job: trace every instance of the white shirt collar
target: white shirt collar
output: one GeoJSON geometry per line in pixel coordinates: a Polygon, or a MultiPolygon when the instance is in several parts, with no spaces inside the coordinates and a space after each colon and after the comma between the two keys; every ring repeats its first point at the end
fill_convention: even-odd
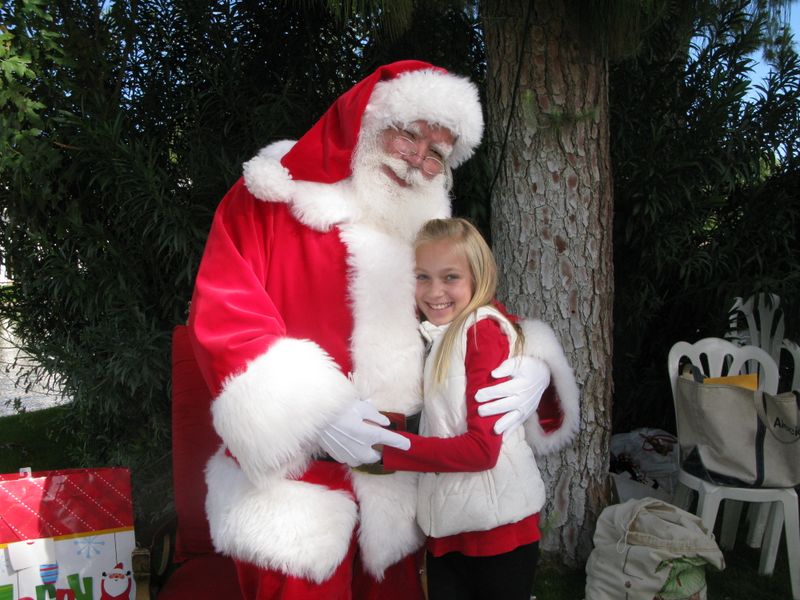
{"type": "Polygon", "coordinates": [[[419,329],[424,339],[431,344],[442,335],[448,328],[450,324],[436,325],[431,322],[426,320],[419,323],[419,329]]]}

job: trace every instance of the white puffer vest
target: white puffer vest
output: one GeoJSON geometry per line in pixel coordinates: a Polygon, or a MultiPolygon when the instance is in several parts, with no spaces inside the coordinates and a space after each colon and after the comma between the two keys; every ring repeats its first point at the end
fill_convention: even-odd
{"type": "MultiPolygon", "coordinates": [[[[469,531],[486,531],[505,524],[513,523],[540,511],[545,501],[545,489],[532,451],[525,439],[524,428],[518,427],[504,438],[496,466],[490,470],[477,472],[439,473],[423,473],[420,479],[417,510],[417,521],[426,535],[438,538],[469,531]]],[[[479,320],[491,318],[499,322],[512,350],[517,336],[509,321],[493,307],[482,307],[467,322],[461,334],[461,342],[454,348],[447,377],[439,386],[433,386],[433,364],[447,326],[437,327],[424,322],[422,326],[423,335],[432,342],[424,370],[424,407],[420,427],[420,434],[432,437],[453,437],[466,433],[466,384],[465,361],[468,329],[479,320]]]]}

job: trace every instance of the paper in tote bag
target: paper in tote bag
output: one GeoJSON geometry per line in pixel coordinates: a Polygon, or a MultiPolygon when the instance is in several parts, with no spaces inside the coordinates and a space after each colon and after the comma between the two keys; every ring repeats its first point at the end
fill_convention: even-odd
{"type": "Polygon", "coordinates": [[[135,584],[132,577],[131,557],[135,544],[129,470],[121,468],[99,468],[46,471],[31,474],[28,468],[17,474],[0,475],[0,600],[134,600],[135,584]]]}
{"type": "Polygon", "coordinates": [[[800,393],[790,392],[774,395],[733,385],[700,383],[690,375],[682,375],[678,380],[678,427],[684,469],[707,480],[725,485],[786,488],[800,485],[800,393]]]}

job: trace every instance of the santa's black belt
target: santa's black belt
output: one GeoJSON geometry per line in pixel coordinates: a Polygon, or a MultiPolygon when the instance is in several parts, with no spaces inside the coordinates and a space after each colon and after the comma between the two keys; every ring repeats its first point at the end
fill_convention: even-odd
{"type": "Polygon", "coordinates": [[[381,413],[388,418],[390,422],[387,428],[394,431],[403,431],[415,434],[417,434],[419,430],[421,411],[412,415],[406,416],[400,413],[381,411],[381,413]]]}

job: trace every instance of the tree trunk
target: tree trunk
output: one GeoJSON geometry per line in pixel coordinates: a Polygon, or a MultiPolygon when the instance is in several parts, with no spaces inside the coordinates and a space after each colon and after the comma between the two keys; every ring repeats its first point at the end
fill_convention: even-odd
{"type": "Polygon", "coordinates": [[[578,38],[563,0],[538,0],[530,2],[532,13],[526,29],[526,13],[529,3],[522,0],[483,1],[488,69],[487,76],[488,134],[492,144],[493,162],[502,161],[492,198],[492,233],[494,250],[501,270],[499,296],[514,313],[542,319],[554,328],[574,369],[581,391],[581,428],[577,441],[560,453],[540,460],[540,467],[548,489],[548,502],[542,518],[542,550],[557,555],[561,563],[578,568],[587,559],[598,513],[609,503],[608,471],[610,434],[613,280],[612,245],[612,188],[609,145],[608,64],[601,51],[578,38]],[[500,156],[510,114],[511,120],[506,151],[500,156]],[[520,55],[521,67],[515,105],[513,97],[520,55]]]}

